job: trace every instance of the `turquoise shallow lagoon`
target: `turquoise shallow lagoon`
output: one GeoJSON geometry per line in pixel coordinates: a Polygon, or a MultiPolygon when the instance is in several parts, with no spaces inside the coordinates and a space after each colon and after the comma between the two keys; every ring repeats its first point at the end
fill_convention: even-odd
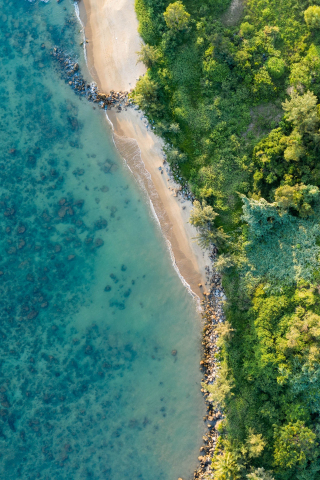
{"type": "Polygon", "coordinates": [[[0,287],[1,291],[0,354],[0,478],[8,480],[29,479],[64,480],[82,479],[109,480],[173,480],[192,477],[204,429],[202,420],[204,405],[200,391],[201,374],[199,370],[201,325],[195,304],[174,271],[167,248],[151,212],[148,202],[114,147],[104,113],[83,98],[79,98],[64,80],[60,67],[50,53],[55,45],[77,60],[86,76],[79,23],[68,0],[30,3],[24,0],[7,2],[0,0],[0,151],[0,287]]]}

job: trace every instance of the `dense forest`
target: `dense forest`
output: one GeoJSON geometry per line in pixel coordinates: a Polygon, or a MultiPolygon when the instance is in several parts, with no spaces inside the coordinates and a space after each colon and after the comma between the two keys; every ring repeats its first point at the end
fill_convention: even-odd
{"type": "Polygon", "coordinates": [[[133,94],[134,100],[146,113],[157,134],[165,138],[167,158],[175,174],[185,180],[197,201],[191,220],[199,229],[199,240],[203,245],[216,244],[219,250],[217,266],[222,275],[227,300],[225,308],[226,322],[221,333],[219,358],[221,365],[219,378],[209,389],[210,401],[223,409],[225,417],[219,426],[220,436],[208,478],[219,480],[251,479],[256,480],[320,480],[320,270],[319,266],[320,232],[320,104],[320,0],[247,0],[244,5],[241,0],[188,0],[172,2],[165,0],[135,0],[140,32],[144,42],[138,57],[149,69],[139,81],[133,94]]]}

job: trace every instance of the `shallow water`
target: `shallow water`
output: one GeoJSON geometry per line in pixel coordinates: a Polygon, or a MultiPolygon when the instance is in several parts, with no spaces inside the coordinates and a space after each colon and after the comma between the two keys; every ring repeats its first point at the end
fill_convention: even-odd
{"type": "Polygon", "coordinates": [[[170,480],[192,476],[202,436],[204,406],[200,392],[200,322],[195,305],[173,269],[168,251],[144,195],[114,148],[104,113],[83,98],[79,98],[64,80],[60,67],[51,54],[53,47],[58,46],[76,59],[85,71],[80,30],[72,4],[65,0],[61,2],[0,1],[0,143],[1,147],[0,170],[0,272],[1,306],[0,340],[0,479],[51,479],[170,480]]]}

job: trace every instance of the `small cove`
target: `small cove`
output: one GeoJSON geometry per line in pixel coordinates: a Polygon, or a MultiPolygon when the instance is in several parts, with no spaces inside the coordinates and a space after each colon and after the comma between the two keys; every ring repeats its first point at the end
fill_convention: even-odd
{"type": "Polygon", "coordinates": [[[65,0],[61,2],[5,2],[1,0],[0,27],[1,42],[0,141],[2,155],[0,161],[1,196],[0,201],[1,256],[0,261],[1,314],[0,389],[0,475],[7,479],[121,479],[169,480],[192,475],[204,429],[202,421],[204,406],[200,390],[201,374],[199,370],[201,325],[196,310],[196,305],[174,271],[168,250],[142,191],[114,147],[104,113],[76,95],[65,81],[51,54],[54,45],[68,52],[85,70],[80,29],[72,4],[65,0]]]}

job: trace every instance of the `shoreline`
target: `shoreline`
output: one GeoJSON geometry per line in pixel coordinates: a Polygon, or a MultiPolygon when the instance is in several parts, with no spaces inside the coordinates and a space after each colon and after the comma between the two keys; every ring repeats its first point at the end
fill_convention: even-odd
{"type": "MultiPolygon", "coordinates": [[[[108,109],[106,113],[113,129],[114,144],[124,159],[138,182],[148,194],[157,219],[168,246],[174,267],[186,287],[196,296],[201,298],[204,291],[209,291],[206,287],[207,279],[207,268],[211,263],[208,251],[204,251],[193,241],[198,231],[188,222],[193,203],[176,194],[178,187],[170,177],[169,165],[164,162],[163,141],[147,128],[141,111],[134,107],[130,107],[120,112],[108,109]],[[204,288],[199,287],[200,283],[204,288]]],[[[138,23],[134,9],[134,0],[110,0],[98,5],[96,0],[85,0],[79,4],[80,17],[85,29],[88,68],[93,80],[97,83],[99,91],[107,93],[111,91],[128,91],[134,87],[137,80],[146,70],[142,63],[137,64],[137,55],[141,42],[138,32],[138,23]]]]}

